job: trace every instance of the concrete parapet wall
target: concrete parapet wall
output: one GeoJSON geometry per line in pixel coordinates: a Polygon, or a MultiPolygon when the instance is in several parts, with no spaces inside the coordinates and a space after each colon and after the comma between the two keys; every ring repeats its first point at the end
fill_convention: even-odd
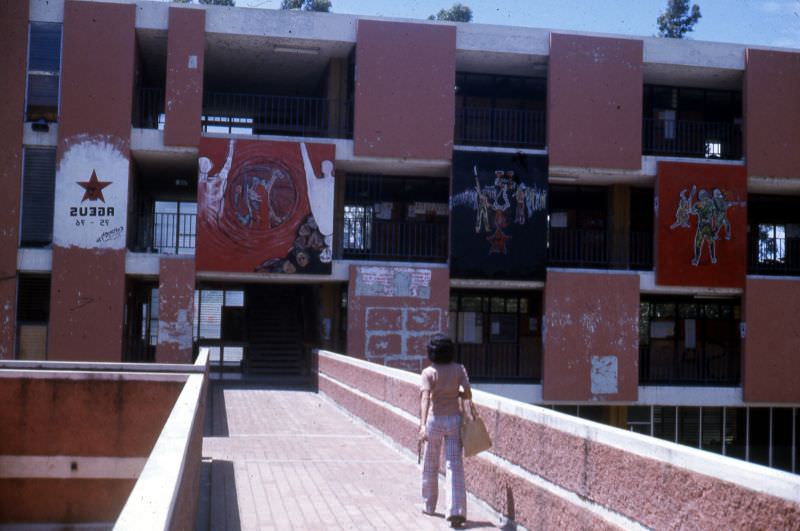
{"type": "MultiPolygon", "coordinates": [[[[5,405],[0,411],[0,524],[35,525],[47,524],[58,525],[112,523],[131,502],[143,477],[152,484],[154,474],[159,488],[148,487],[147,511],[156,512],[163,508],[169,516],[163,529],[193,529],[199,485],[205,388],[207,377],[207,352],[203,352],[194,365],[0,361],[0,400],[5,405]],[[171,487],[172,495],[163,495],[171,487]]],[[[156,529],[143,510],[138,510],[135,529],[156,529]]]]}
{"type": "MultiPolygon", "coordinates": [[[[705,528],[747,529],[763,528],[794,529],[800,521],[800,478],[791,474],[643,436],[475,390],[475,401],[495,443],[492,451],[464,460],[468,489],[498,511],[529,528],[705,528]]],[[[408,450],[416,451],[419,376],[329,352],[319,351],[319,390],[408,450]]]]}

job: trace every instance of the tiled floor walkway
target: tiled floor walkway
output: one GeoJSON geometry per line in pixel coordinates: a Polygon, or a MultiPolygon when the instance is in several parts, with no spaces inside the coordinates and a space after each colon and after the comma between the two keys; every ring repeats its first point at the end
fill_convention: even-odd
{"type": "MultiPolygon", "coordinates": [[[[214,384],[209,389],[206,435],[203,442],[204,476],[201,485],[199,529],[225,530],[240,529],[278,530],[379,529],[404,530],[449,529],[442,514],[434,517],[422,515],[419,497],[419,467],[414,460],[390,446],[317,394],[307,391],[252,388],[214,384]]],[[[465,528],[478,529],[495,528],[492,517],[473,503],[469,508],[469,520],[465,528]]],[[[445,500],[443,492],[440,496],[440,512],[445,500]]]]}

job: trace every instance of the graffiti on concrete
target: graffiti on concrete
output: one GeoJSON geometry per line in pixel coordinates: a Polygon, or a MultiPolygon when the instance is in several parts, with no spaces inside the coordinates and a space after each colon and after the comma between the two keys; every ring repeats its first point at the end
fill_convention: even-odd
{"type": "Polygon", "coordinates": [[[404,297],[410,297],[424,299],[430,299],[431,270],[422,268],[382,267],[358,267],[356,275],[356,296],[404,297]]]}

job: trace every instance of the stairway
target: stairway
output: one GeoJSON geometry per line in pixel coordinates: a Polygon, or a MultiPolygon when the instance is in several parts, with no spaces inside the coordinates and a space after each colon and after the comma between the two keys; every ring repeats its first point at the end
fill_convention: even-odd
{"type": "Polygon", "coordinates": [[[302,337],[303,331],[300,299],[301,295],[293,289],[279,288],[266,289],[261,288],[248,290],[247,314],[248,346],[244,369],[249,374],[284,378],[294,380],[308,375],[308,369],[302,346],[302,337]]]}

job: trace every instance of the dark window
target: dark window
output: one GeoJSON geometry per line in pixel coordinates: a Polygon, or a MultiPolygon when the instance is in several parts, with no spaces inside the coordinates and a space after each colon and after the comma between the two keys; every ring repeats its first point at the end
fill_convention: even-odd
{"type": "Polygon", "coordinates": [[[653,435],[658,438],[672,442],[676,442],[676,408],[669,406],[653,406],[653,435]]]}
{"type": "Polygon", "coordinates": [[[46,359],[46,349],[50,302],[50,277],[21,274],[19,278],[17,312],[17,358],[30,360],[35,359],[46,359]]]}
{"type": "Polygon", "coordinates": [[[788,471],[792,471],[792,422],[793,408],[772,408],[772,467],[788,471]]]}
{"type": "Polygon", "coordinates": [[[699,437],[700,433],[699,418],[699,407],[678,407],[678,443],[694,447],[699,447],[699,437]]]}
{"type": "Polygon", "coordinates": [[[61,24],[53,23],[32,22],[30,26],[29,41],[28,70],[28,87],[26,116],[28,121],[44,120],[50,122],[57,121],[61,51],[61,24]]]}
{"type": "Polygon", "coordinates": [[[762,407],[757,408],[749,408],[749,461],[768,466],[769,462],[770,420],[770,408],[762,407]]]}
{"type": "Polygon", "coordinates": [[[726,408],[725,412],[726,416],[725,423],[726,423],[725,432],[725,452],[727,456],[734,457],[740,459],[745,459],[746,454],[747,422],[747,408],[726,408]]]}
{"type": "Polygon", "coordinates": [[[525,296],[506,294],[484,295],[472,292],[454,292],[450,298],[449,330],[456,343],[458,361],[464,364],[472,379],[509,380],[518,379],[538,381],[541,377],[541,293],[535,293],[525,296]]]}
{"type": "Polygon", "coordinates": [[[45,246],[50,244],[52,240],[55,175],[55,162],[56,152],[55,148],[37,148],[25,147],[24,155],[21,230],[21,246],[45,246]]]}
{"type": "Polygon", "coordinates": [[[704,407],[702,410],[702,434],[701,447],[705,450],[717,453],[722,453],[722,440],[723,438],[722,429],[723,409],[718,407],[704,407]]]}
{"type": "Polygon", "coordinates": [[[683,299],[678,300],[660,297],[649,297],[640,304],[640,381],[646,384],[658,383],[665,384],[709,384],[734,385],[740,381],[739,370],[740,336],[739,328],[740,308],[738,301],[683,299]]]}
{"type": "Polygon", "coordinates": [[[449,184],[446,179],[347,174],[343,212],[342,257],[347,258],[359,258],[383,260],[421,261],[445,261],[447,256],[449,205],[449,184]]]}

